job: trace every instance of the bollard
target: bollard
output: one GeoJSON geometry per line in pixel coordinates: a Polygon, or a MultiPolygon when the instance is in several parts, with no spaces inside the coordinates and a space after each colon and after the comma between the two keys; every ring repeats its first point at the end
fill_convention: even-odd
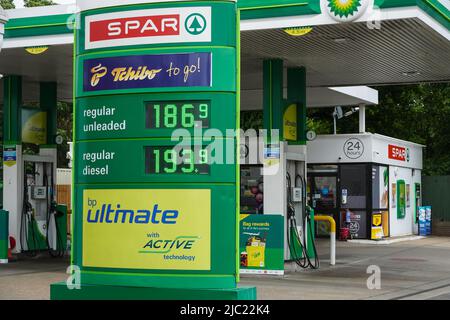
{"type": "Polygon", "coordinates": [[[4,264],[8,263],[8,252],[9,232],[9,215],[8,211],[2,210],[0,210],[0,264],[4,264]]]}
{"type": "Polygon", "coordinates": [[[332,217],[328,216],[316,216],[314,217],[315,221],[326,221],[330,223],[330,265],[334,266],[336,263],[336,223],[334,219],[332,217]]]}

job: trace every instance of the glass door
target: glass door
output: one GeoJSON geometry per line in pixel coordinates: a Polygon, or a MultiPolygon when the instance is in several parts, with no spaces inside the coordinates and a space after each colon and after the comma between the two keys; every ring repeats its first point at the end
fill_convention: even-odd
{"type": "Polygon", "coordinates": [[[364,164],[344,164],[340,166],[340,215],[338,220],[340,225],[348,225],[353,239],[368,239],[368,223],[371,222],[367,212],[368,202],[368,193],[369,189],[368,182],[368,165],[364,164]]]}
{"type": "MultiPolygon", "coordinates": [[[[308,203],[314,210],[316,215],[328,215],[333,217],[337,222],[338,211],[337,166],[322,166],[314,165],[309,167],[308,172],[308,203]]],[[[328,236],[330,231],[329,223],[323,222],[317,222],[316,224],[317,236],[328,236]]]]}

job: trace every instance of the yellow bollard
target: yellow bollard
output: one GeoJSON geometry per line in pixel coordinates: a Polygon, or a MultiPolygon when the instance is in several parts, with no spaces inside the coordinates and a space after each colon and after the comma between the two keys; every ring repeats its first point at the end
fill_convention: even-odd
{"type": "Polygon", "coordinates": [[[330,265],[335,265],[336,261],[336,223],[334,219],[330,216],[318,215],[317,214],[314,218],[315,221],[322,221],[329,222],[330,224],[330,265]]]}

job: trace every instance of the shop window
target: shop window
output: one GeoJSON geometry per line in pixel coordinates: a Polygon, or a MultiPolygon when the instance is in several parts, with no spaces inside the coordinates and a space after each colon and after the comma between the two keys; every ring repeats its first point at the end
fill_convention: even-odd
{"type": "Polygon", "coordinates": [[[247,165],[245,166],[241,166],[241,170],[240,211],[241,214],[263,214],[264,212],[263,204],[264,198],[262,166],[258,165],[247,165]]]}
{"type": "Polygon", "coordinates": [[[336,165],[309,165],[308,168],[308,174],[317,173],[337,173],[338,171],[338,166],[336,165]]]}
{"type": "Polygon", "coordinates": [[[313,178],[314,188],[315,192],[313,196],[313,200],[314,204],[313,207],[322,210],[332,209],[336,208],[337,202],[336,185],[337,181],[336,177],[328,176],[319,176],[313,178]]]}
{"type": "Polygon", "coordinates": [[[374,165],[372,168],[372,207],[375,209],[388,209],[389,205],[389,170],[387,166],[378,166],[374,165]]]}
{"type": "Polygon", "coordinates": [[[366,165],[350,164],[352,165],[342,165],[340,173],[342,198],[342,208],[365,209],[367,206],[367,188],[366,165]]]}

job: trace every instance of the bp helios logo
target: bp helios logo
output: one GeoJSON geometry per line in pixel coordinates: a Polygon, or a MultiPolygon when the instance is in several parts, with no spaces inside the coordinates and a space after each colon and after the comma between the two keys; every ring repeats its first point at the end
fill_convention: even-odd
{"type": "Polygon", "coordinates": [[[322,10],[326,11],[334,20],[341,22],[349,22],[354,20],[360,17],[366,10],[368,6],[369,2],[373,2],[373,0],[322,0],[322,10]]]}

